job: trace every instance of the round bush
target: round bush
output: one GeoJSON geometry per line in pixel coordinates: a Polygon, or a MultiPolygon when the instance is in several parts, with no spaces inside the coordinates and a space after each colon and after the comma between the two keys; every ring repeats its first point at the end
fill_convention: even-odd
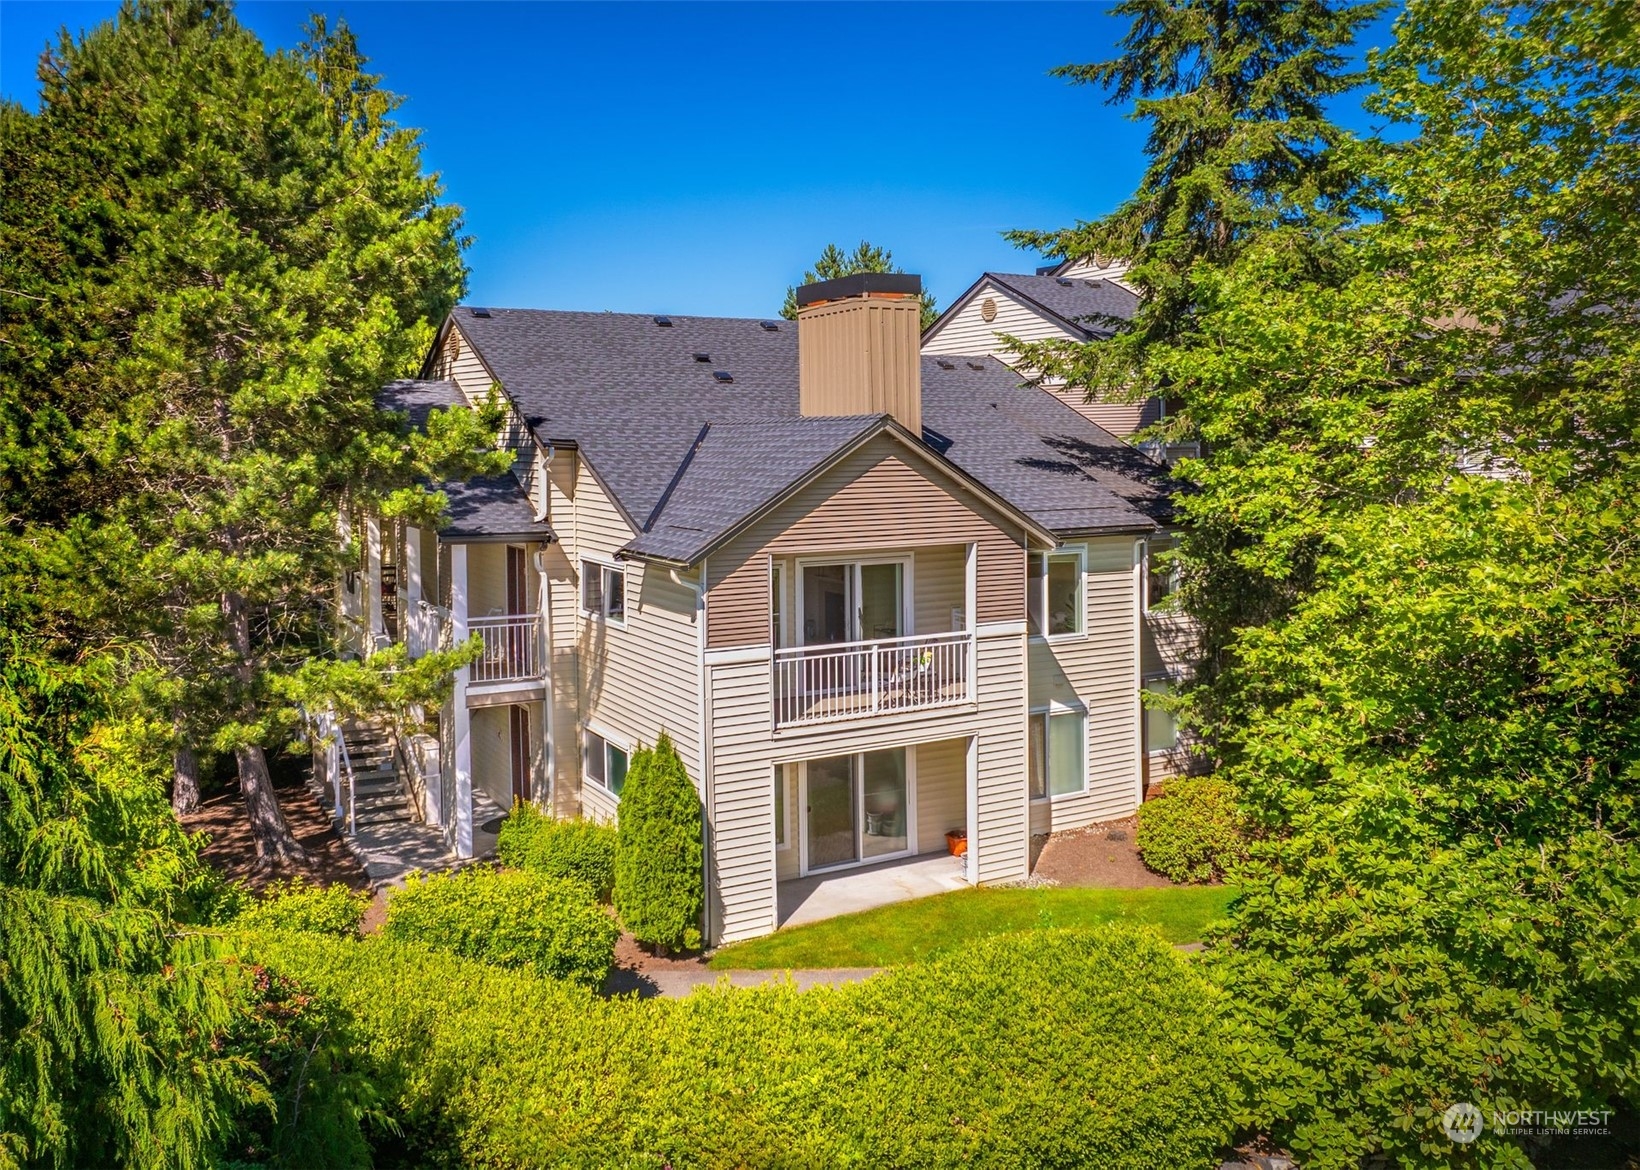
{"type": "Polygon", "coordinates": [[[308,882],[298,875],[288,880],[270,884],[259,899],[238,915],[233,925],[246,930],[290,930],[355,938],[371,900],[370,894],[353,890],[340,882],[324,886],[308,882]]]}
{"type": "Polygon", "coordinates": [[[1244,821],[1237,807],[1237,794],[1232,785],[1213,777],[1183,777],[1169,780],[1162,796],[1140,805],[1135,844],[1145,865],[1177,882],[1207,882],[1223,876],[1230,866],[1245,856],[1246,842],[1244,821]]]}
{"type": "Polygon", "coordinates": [[[497,856],[504,865],[553,876],[578,880],[589,886],[600,901],[609,901],[614,881],[617,831],[614,827],[583,819],[559,820],[545,814],[531,804],[518,803],[503,823],[497,841],[497,856]]]}
{"type": "Polygon", "coordinates": [[[504,871],[477,866],[454,874],[410,875],[404,888],[389,899],[382,933],[389,938],[415,942],[502,967],[529,968],[543,975],[597,987],[610,971],[618,928],[610,916],[595,902],[590,888],[581,882],[520,870],[504,871]]]}

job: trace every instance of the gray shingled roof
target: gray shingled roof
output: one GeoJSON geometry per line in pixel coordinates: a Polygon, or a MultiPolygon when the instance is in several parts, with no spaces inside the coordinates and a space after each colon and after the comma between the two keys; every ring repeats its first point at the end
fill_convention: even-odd
{"type": "MultiPolygon", "coordinates": [[[[517,480],[510,473],[496,476],[478,477],[466,482],[443,482],[427,485],[447,497],[446,522],[439,528],[440,534],[453,540],[473,541],[512,539],[555,540],[549,524],[535,520],[532,506],[517,480]]],[[[411,429],[422,429],[432,410],[466,404],[457,387],[449,381],[401,380],[384,387],[377,395],[378,408],[407,414],[411,429]]]]}
{"type": "Polygon", "coordinates": [[[988,273],[984,277],[1020,298],[1034,304],[1083,329],[1088,338],[1109,336],[1114,328],[1111,319],[1131,320],[1137,310],[1138,298],[1133,292],[1109,281],[1059,277],[1051,274],[1032,275],[988,273]]]}
{"type": "MultiPolygon", "coordinates": [[[[542,442],[576,446],[640,533],[628,552],[683,561],[775,498],[804,473],[859,437],[864,419],[803,419],[799,412],[796,326],[783,320],[771,331],[754,319],[671,316],[665,328],[648,315],[492,309],[484,319],[458,307],[453,319],[542,442]],[[727,371],[734,381],[718,382],[713,371],[727,371]]],[[[952,441],[942,453],[954,466],[1045,527],[1063,535],[1103,531],[1148,531],[1169,514],[1166,471],[1045,392],[1020,386],[1018,375],[995,359],[958,359],[947,372],[931,357],[923,359],[924,426],[952,441]]]]}

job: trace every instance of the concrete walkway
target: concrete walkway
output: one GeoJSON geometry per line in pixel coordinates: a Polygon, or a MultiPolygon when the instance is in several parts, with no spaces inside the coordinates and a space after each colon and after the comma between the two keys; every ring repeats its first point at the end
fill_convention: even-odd
{"type": "Polygon", "coordinates": [[[783,881],[777,884],[778,922],[784,928],[946,892],[969,888],[964,860],[940,853],[783,881]]]}
{"type": "Polygon", "coordinates": [[[640,972],[624,967],[616,969],[605,983],[605,994],[615,995],[636,993],[639,998],[680,998],[703,986],[712,986],[725,979],[732,987],[745,988],[791,980],[799,990],[859,982],[879,972],[884,968],[844,968],[777,970],[714,970],[702,965],[640,972]]]}
{"type": "Polygon", "coordinates": [[[458,863],[456,856],[447,848],[441,831],[436,827],[405,820],[358,826],[352,839],[343,838],[359,857],[375,889],[387,886],[402,887],[406,874],[416,870],[434,872],[454,868],[458,863]]]}

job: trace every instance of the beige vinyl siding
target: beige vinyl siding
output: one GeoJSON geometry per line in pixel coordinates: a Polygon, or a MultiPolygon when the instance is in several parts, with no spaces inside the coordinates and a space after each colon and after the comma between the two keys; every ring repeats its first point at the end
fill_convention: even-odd
{"type": "Polygon", "coordinates": [[[1060,831],[1130,814],[1139,802],[1138,768],[1140,723],[1137,711],[1138,679],[1134,543],[1128,536],[1089,540],[1077,546],[1085,549],[1085,636],[1050,641],[1030,640],[1030,705],[1034,709],[1054,704],[1087,712],[1086,791],[1031,803],[1032,832],[1060,831]]]}
{"type": "MultiPolygon", "coordinates": [[[[894,441],[881,435],[847,457],[709,558],[708,643],[711,648],[769,643],[769,557],[911,548],[912,544],[941,545],[974,541],[978,546],[977,585],[978,622],[997,622],[1023,619],[1024,534],[1011,535],[973,509],[976,497],[962,498],[898,458],[894,441]]],[[[949,612],[935,629],[948,629],[949,612]]]]}
{"type": "Polygon", "coordinates": [[[1124,261],[1091,257],[1074,260],[1054,274],[1058,276],[1073,279],[1106,280],[1127,288],[1133,287],[1125,278],[1130,266],[1124,261]]]}
{"type": "MultiPolygon", "coordinates": [[[[946,324],[923,345],[923,353],[995,357],[1018,370],[1018,356],[1005,351],[1002,336],[1008,336],[1029,342],[1060,339],[1077,340],[1074,335],[1039,311],[988,282],[953,312],[946,324]],[[981,312],[986,299],[993,300],[997,308],[996,318],[986,323],[981,312]]],[[[1159,400],[1149,399],[1139,403],[1086,403],[1084,392],[1059,385],[1044,386],[1044,392],[1052,393],[1090,421],[1123,438],[1160,418],[1159,400]]]]}
{"type": "Polygon", "coordinates": [[[938,709],[842,724],[772,731],[768,650],[707,665],[712,709],[711,737],[713,800],[710,808],[712,892],[709,909],[714,943],[766,933],[776,928],[776,876],[795,875],[797,861],[774,849],[772,765],[852,752],[936,743],[930,776],[936,798],[925,798],[922,756],[918,757],[919,843],[924,832],[943,831],[967,820],[966,738],[977,737],[979,825],[975,845],[980,857],[980,881],[998,881],[1024,877],[1029,862],[1025,791],[1025,670],[1022,634],[980,635],[977,639],[977,703],[972,707],[938,709]],[[961,779],[961,814],[947,813],[939,782],[954,760],[961,779]],[[949,745],[954,739],[962,745],[954,757],[949,745]]]}
{"type": "Polygon", "coordinates": [[[559,540],[545,546],[544,557],[548,596],[545,614],[549,626],[554,776],[553,811],[557,816],[573,816],[582,812],[578,634],[578,568],[572,557],[576,546],[574,506],[575,456],[573,451],[557,454],[546,476],[549,505],[559,540]]]}
{"type": "MultiPolygon", "coordinates": [[[[584,556],[607,562],[634,534],[582,459],[575,459],[572,535],[558,568],[571,573],[563,593],[573,620],[577,715],[576,734],[589,724],[607,729],[619,741],[652,746],[663,729],[670,735],[692,779],[700,785],[699,647],[694,589],[671,580],[667,570],[635,561],[617,562],[625,574],[625,626],[579,615],[581,561],[584,556]]],[[[587,814],[607,818],[614,813],[614,800],[587,784],[581,800],[587,814]]],[[[556,462],[548,477],[555,494],[562,486],[556,462]]]]}
{"type": "Polygon", "coordinates": [[[510,742],[510,708],[505,706],[472,709],[470,716],[470,736],[474,786],[482,790],[502,809],[510,808],[512,804],[512,786],[510,742]]]}
{"type": "Polygon", "coordinates": [[[967,739],[951,739],[917,745],[915,750],[917,854],[935,854],[947,851],[944,834],[949,829],[966,828],[967,809],[966,796],[967,739]]]}
{"type": "Polygon", "coordinates": [[[948,632],[958,628],[969,628],[971,623],[966,613],[966,575],[967,547],[958,545],[935,548],[920,548],[915,551],[913,563],[913,610],[914,632],[925,634],[948,632]],[[954,611],[961,611],[964,620],[960,627],[953,622],[954,611]]]}

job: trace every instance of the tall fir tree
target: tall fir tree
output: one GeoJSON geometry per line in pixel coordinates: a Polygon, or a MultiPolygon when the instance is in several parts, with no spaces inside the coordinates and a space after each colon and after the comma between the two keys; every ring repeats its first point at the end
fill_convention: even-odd
{"type": "Polygon", "coordinates": [[[140,692],[175,724],[178,779],[184,784],[203,750],[232,755],[263,865],[301,857],[272,790],[264,749],[289,735],[294,672],[329,645],[339,512],[349,506],[428,517],[441,501],[413,486],[418,474],[469,470],[492,436],[494,419],[458,411],[412,440],[373,407],[381,384],[412,371],[464,282],[458,209],[440,202],[438,179],[423,173],[417,136],[390,120],[398,101],[367,72],[351,32],[316,18],[302,47],[270,56],[224,4],[203,0],[126,3],[117,20],[59,44],[42,58],[40,113],[7,107],[0,240],[12,279],[0,299],[0,374],[14,390],[0,415],[0,476],[9,518],[0,556],[0,607],[66,644],[132,637],[149,651],[140,692]]]}
{"type": "MultiPolygon", "coordinates": [[[[801,283],[806,284],[837,279],[863,273],[903,273],[905,269],[894,264],[891,251],[861,240],[852,252],[845,252],[833,243],[827,244],[812,269],[805,271],[801,283]]],[[[938,316],[935,298],[926,288],[920,295],[921,327],[926,330],[938,316]]],[[[788,288],[780,313],[783,318],[794,321],[797,315],[796,286],[788,288]]]]}

